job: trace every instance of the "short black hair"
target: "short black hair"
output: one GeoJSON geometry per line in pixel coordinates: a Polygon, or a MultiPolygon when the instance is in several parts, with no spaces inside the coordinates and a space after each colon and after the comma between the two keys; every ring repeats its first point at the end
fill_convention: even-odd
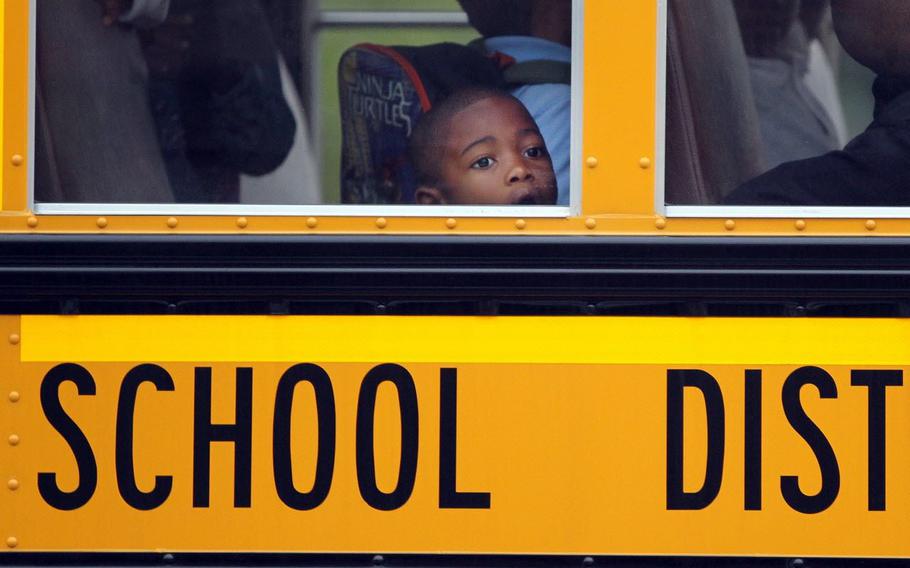
{"type": "Polygon", "coordinates": [[[513,35],[531,36],[531,25],[534,2],[530,0],[457,0],[467,15],[471,25],[486,38],[513,35]]]}
{"type": "Polygon", "coordinates": [[[522,103],[507,91],[486,87],[468,87],[456,91],[443,100],[434,104],[430,111],[419,118],[409,141],[409,150],[412,163],[416,173],[418,186],[437,187],[440,180],[440,166],[445,145],[445,139],[451,119],[459,112],[480,101],[492,98],[499,98],[513,101],[523,107],[522,103]]]}

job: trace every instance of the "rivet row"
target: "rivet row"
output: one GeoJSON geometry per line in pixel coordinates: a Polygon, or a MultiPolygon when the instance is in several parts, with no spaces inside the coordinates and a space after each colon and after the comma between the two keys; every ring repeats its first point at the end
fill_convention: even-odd
{"type": "MultiPolygon", "coordinates": [[[[107,229],[111,223],[107,217],[101,216],[94,219],[95,225],[100,229],[107,229]]],[[[243,230],[250,225],[249,218],[241,216],[234,219],[235,226],[243,230]]],[[[876,219],[867,219],[862,224],[867,231],[875,231],[879,228],[876,219]]],[[[379,229],[386,229],[389,225],[389,220],[383,216],[374,219],[374,225],[379,229]]],[[[798,231],[805,231],[809,223],[804,219],[793,220],[793,228],[798,231]]],[[[584,220],[584,226],[591,231],[597,227],[597,218],[587,216],[584,220]]],[[[656,217],[653,224],[659,231],[667,227],[668,221],[665,217],[656,217]]],[[[39,224],[39,218],[31,214],[24,221],[29,228],[37,228],[39,224]]],[[[733,231],[737,229],[737,221],[733,219],[727,219],[723,222],[723,226],[726,231],[733,231]]],[[[455,218],[447,218],[444,222],[444,226],[451,230],[456,229],[459,224],[459,220],[455,218]]],[[[165,222],[166,226],[171,229],[176,229],[180,223],[178,217],[168,217],[165,222]]],[[[305,221],[305,226],[310,229],[316,229],[320,221],[315,217],[308,217],[305,221]]],[[[523,219],[516,219],[514,223],[515,229],[522,230],[527,227],[527,221],[523,219]]],[[[587,159],[586,163],[591,167],[597,167],[597,159],[592,156],[587,159]]],[[[644,168],[651,167],[650,158],[643,157],[640,165],[644,168]]]]}

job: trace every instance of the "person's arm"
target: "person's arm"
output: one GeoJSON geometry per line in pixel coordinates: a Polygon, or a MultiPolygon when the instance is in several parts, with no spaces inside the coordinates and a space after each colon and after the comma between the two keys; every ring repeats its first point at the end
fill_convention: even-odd
{"type": "Polygon", "coordinates": [[[742,185],[724,200],[729,205],[842,206],[910,206],[910,192],[906,183],[910,178],[910,128],[893,122],[886,125],[874,124],[848,144],[844,149],[813,158],[786,163],[742,185]]]}
{"type": "Polygon", "coordinates": [[[182,106],[181,120],[187,142],[187,156],[195,166],[227,168],[250,175],[264,175],[282,164],[294,144],[296,122],[284,95],[277,52],[266,16],[258,0],[216,0],[205,13],[188,2],[175,2],[167,20],[146,32],[145,53],[152,78],[170,81],[178,91],[182,106]]]}

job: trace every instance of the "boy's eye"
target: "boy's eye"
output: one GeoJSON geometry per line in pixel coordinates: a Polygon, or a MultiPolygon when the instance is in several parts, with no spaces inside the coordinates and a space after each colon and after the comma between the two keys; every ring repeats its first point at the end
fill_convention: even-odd
{"type": "Polygon", "coordinates": [[[541,147],[532,147],[525,150],[525,156],[531,158],[542,158],[546,156],[547,152],[545,148],[541,147]]]}
{"type": "Polygon", "coordinates": [[[486,169],[490,168],[494,164],[494,160],[489,157],[482,157],[477,160],[471,164],[471,168],[476,169],[486,169]]]}

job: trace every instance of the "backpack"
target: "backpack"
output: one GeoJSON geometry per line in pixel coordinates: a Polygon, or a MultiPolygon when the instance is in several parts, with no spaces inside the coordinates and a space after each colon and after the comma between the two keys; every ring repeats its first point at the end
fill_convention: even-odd
{"type": "Polygon", "coordinates": [[[341,191],[342,202],[348,204],[414,204],[417,185],[416,174],[410,162],[408,143],[413,129],[420,117],[431,109],[434,104],[462,87],[479,86],[507,90],[521,85],[570,82],[571,68],[569,63],[550,61],[531,61],[520,63],[500,53],[486,54],[476,41],[470,45],[443,43],[419,47],[358,44],[348,49],[340,59],[338,75],[342,130],[341,191]]]}

